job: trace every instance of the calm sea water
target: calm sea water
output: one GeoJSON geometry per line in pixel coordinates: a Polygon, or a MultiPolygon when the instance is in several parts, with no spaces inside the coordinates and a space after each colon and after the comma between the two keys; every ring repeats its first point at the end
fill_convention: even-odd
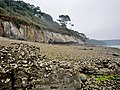
{"type": "Polygon", "coordinates": [[[120,48],[120,45],[116,45],[112,46],[108,46],[106,47],[111,47],[120,48]]]}

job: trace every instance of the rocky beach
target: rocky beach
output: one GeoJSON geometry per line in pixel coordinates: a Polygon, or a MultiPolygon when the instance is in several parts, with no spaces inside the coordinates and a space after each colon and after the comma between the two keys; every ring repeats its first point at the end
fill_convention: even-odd
{"type": "Polygon", "coordinates": [[[100,47],[84,45],[77,46],[69,45],[55,45],[38,43],[15,40],[14,40],[3,38],[0,37],[0,86],[0,90],[120,90],[120,49],[114,48],[104,47],[100,47]]]}
{"type": "Polygon", "coordinates": [[[120,45],[119,24],[120,19],[119,16],[119,1],[115,1],[109,0],[109,4],[104,0],[93,0],[92,2],[88,0],[75,0],[77,1],[69,0],[53,1],[39,0],[39,2],[35,0],[0,0],[0,90],[120,90],[120,48],[110,47],[106,46],[120,45]],[[104,46],[96,46],[98,45],[106,45],[104,46]],[[41,10],[41,6],[44,11],[41,10]]]}

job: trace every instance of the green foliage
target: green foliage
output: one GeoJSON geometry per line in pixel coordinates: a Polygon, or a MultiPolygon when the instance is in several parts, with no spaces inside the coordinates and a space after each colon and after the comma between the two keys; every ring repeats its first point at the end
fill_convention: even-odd
{"type": "Polygon", "coordinates": [[[12,20],[12,21],[18,29],[20,28],[20,24],[23,22],[19,21],[21,20],[16,19],[12,20]]]}
{"type": "Polygon", "coordinates": [[[42,17],[45,21],[52,22],[53,22],[53,21],[52,17],[48,14],[43,13],[42,16],[42,17]]]}
{"type": "Polygon", "coordinates": [[[95,75],[95,80],[99,83],[101,83],[103,81],[107,81],[111,80],[120,81],[120,76],[110,75],[95,75]]]}
{"type": "Polygon", "coordinates": [[[67,26],[67,22],[72,20],[70,18],[68,15],[59,15],[59,18],[61,19],[58,20],[60,23],[62,27],[66,27],[67,26]]]}
{"type": "Polygon", "coordinates": [[[0,13],[5,13],[5,10],[4,9],[0,7],[0,13]]]}
{"type": "Polygon", "coordinates": [[[0,7],[2,8],[6,7],[6,4],[1,2],[3,2],[3,0],[0,0],[0,7]]]}
{"type": "Polygon", "coordinates": [[[111,75],[106,76],[104,75],[99,75],[95,77],[96,81],[102,81],[111,80],[115,79],[115,77],[111,75]]]}

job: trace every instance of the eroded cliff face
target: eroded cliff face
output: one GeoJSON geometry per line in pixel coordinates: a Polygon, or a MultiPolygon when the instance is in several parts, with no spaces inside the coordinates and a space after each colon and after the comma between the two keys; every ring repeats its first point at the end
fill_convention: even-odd
{"type": "Polygon", "coordinates": [[[3,22],[0,22],[0,36],[3,36],[8,38],[17,39],[31,41],[39,42],[48,43],[75,43],[82,44],[86,43],[81,40],[73,36],[63,35],[58,33],[50,32],[48,31],[50,30],[41,30],[33,28],[30,26],[24,25],[20,25],[18,29],[17,26],[10,22],[5,21],[1,21],[3,22]]]}

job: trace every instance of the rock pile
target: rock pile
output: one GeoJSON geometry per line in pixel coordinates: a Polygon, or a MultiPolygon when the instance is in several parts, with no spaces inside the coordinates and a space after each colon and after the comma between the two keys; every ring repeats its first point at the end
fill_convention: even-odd
{"type": "Polygon", "coordinates": [[[84,88],[86,90],[95,90],[93,89],[98,90],[120,90],[120,64],[119,66],[120,61],[116,61],[107,59],[108,60],[100,60],[92,62],[87,62],[89,63],[85,62],[83,63],[79,62],[78,64],[80,72],[86,74],[84,75],[89,75],[89,77],[85,83],[82,88],[84,88]]]}
{"type": "Polygon", "coordinates": [[[40,49],[34,46],[29,46],[28,44],[24,44],[20,43],[21,44],[15,44],[15,43],[8,47],[2,46],[0,46],[0,90],[79,90],[81,87],[82,81],[85,81],[86,79],[84,75],[83,76],[75,70],[74,69],[73,65],[65,61],[62,61],[60,62],[56,60],[51,61],[47,61],[47,60],[44,55],[43,57],[40,53],[40,49]]]}
{"type": "Polygon", "coordinates": [[[13,43],[9,46],[0,46],[0,90],[119,90],[120,88],[120,60],[118,57],[118,61],[106,59],[107,60],[96,60],[90,61],[84,60],[86,61],[81,60],[77,62],[65,61],[53,60],[49,60],[45,55],[41,55],[40,48],[26,44],[20,43],[13,43]],[[100,81],[101,80],[96,81],[96,76],[98,80],[102,78],[106,80],[100,81]],[[114,78],[114,76],[118,76],[118,79],[114,78]]]}
{"type": "Polygon", "coordinates": [[[79,62],[80,70],[80,72],[87,74],[94,74],[109,75],[111,74],[120,75],[119,68],[120,70],[120,64],[119,63],[120,61],[114,61],[107,59],[105,60],[100,60],[86,63],[86,62],[83,63],[79,62]]]}

